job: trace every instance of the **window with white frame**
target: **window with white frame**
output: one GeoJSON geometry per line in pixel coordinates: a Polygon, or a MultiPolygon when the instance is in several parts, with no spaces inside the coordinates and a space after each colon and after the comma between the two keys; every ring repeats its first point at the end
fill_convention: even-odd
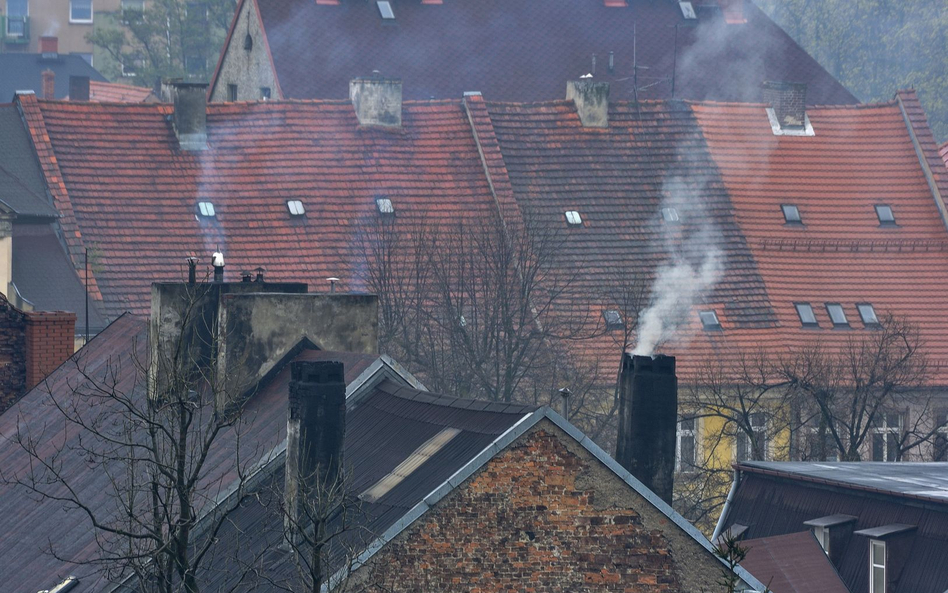
{"type": "Polygon", "coordinates": [[[885,542],[877,540],[870,540],[870,593],[886,593],[886,551],[885,542]]]}
{"type": "MultiPolygon", "coordinates": [[[[748,418],[751,431],[764,460],[769,457],[769,445],[767,437],[767,417],[765,413],[761,412],[750,413],[748,418]]],[[[750,460],[754,454],[754,448],[749,434],[744,430],[740,428],[735,440],[735,456],[737,461],[743,461],[750,460]]]]}
{"type": "Polygon", "coordinates": [[[75,23],[91,23],[93,20],[93,5],[92,0],[70,0],[70,22],[75,23]]]}
{"type": "Polygon", "coordinates": [[[830,555],[830,531],[829,527],[823,526],[817,526],[813,528],[813,533],[816,538],[827,555],[830,555]]]}
{"type": "Polygon", "coordinates": [[[6,0],[6,14],[7,18],[5,35],[8,37],[22,37],[27,34],[26,24],[29,13],[29,9],[28,0],[6,0]]]}
{"type": "Polygon", "coordinates": [[[692,472],[697,465],[697,418],[683,418],[677,423],[676,462],[676,471],[681,472],[692,472]]]}
{"type": "Polygon", "coordinates": [[[948,410],[942,409],[935,413],[935,432],[933,440],[933,461],[948,461],[948,410]]]}
{"type": "Polygon", "coordinates": [[[903,419],[903,414],[895,412],[878,412],[872,424],[872,461],[898,462],[900,441],[903,419]]]}

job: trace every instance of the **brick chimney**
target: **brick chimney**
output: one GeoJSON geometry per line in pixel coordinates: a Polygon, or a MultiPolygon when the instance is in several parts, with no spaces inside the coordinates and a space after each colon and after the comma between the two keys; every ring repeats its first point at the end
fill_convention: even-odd
{"type": "Polygon", "coordinates": [[[27,312],[25,322],[26,378],[26,389],[29,390],[38,384],[49,374],[74,354],[76,316],[74,312],[27,312]]]}
{"type": "Polygon", "coordinates": [[[350,98],[360,125],[367,126],[400,127],[402,119],[402,81],[395,79],[386,79],[379,77],[356,78],[350,82],[350,98]]]}
{"type": "Polygon", "coordinates": [[[58,37],[54,36],[42,36],[40,39],[40,52],[43,58],[49,59],[58,57],[58,37]]]}
{"type": "Polygon", "coordinates": [[[55,99],[55,73],[50,69],[46,69],[41,73],[42,81],[42,98],[49,100],[55,99]]]}
{"type": "Polygon", "coordinates": [[[338,498],[343,465],[343,448],[345,432],[346,400],[346,388],[343,363],[337,362],[294,361],[291,365],[291,378],[289,389],[285,482],[286,524],[288,537],[297,529],[307,527],[299,522],[307,517],[300,505],[303,500],[318,504],[331,505],[333,499],[338,498]]]}
{"type": "Polygon", "coordinates": [[[746,23],[745,10],[745,0],[718,0],[720,8],[727,24],[741,24],[746,23]]]}
{"type": "Polygon", "coordinates": [[[207,149],[207,95],[207,84],[176,80],[171,82],[171,92],[174,106],[173,119],[174,130],[178,140],[180,149],[186,151],[199,151],[207,149]]]}
{"type": "Polygon", "coordinates": [[[69,97],[70,101],[84,101],[86,102],[90,100],[90,78],[87,76],[69,76],[69,97]]]}
{"type": "Polygon", "coordinates": [[[762,84],[764,102],[771,105],[778,123],[782,130],[804,130],[806,119],[806,84],[774,81],[769,81],[762,84]]]}
{"type": "Polygon", "coordinates": [[[677,399],[677,381],[674,357],[659,355],[654,357],[623,354],[620,381],[619,429],[617,441],[616,460],[647,487],[668,503],[672,503],[676,449],[677,399]]]}
{"type": "Polygon", "coordinates": [[[574,102],[580,119],[584,127],[591,127],[608,128],[608,103],[610,87],[608,82],[594,82],[588,79],[574,81],[568,81],[566,99],[574,102]]]}

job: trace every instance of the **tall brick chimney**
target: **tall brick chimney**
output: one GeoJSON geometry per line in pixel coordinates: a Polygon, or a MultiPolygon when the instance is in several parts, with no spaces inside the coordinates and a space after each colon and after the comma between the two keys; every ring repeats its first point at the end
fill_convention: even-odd
{"type": "Polygon", "coordinates": [[[616,460],[647,487],[668,503],[672,503],[676,450],[677,396],[677,381],[674,357],[659,355],[654,357],[623,354],[620,384],[619,428],[616,453],[616,460]]]}
{"type": "Polygon", "coordinates": [[[332,504],[331,498],[338,497],[343,471],[343,446],[345,433],[346,389],[343,363],[337,362],[294,361],[291,365],[291,379],[289,389],[285,482],[286,524],[288,536],[301,527],[300,520],[306,516],[300,505],[304,499],[315,504],[332,504]]]}
{"type": "Polygon", "coordinates": [[[90,101],[90,77],[86,76],[69,76],[69,101],[90,101]]]}
{"type": "Polygon", "coordinates": [[[773,110],[781,129],[791,129],[800,130],[805,128],[806,100],[806,84],[775,81],[767,81],[762,84],[764,102],[770,104],[773,110]]]}
{"type": "Polygon", "coordinates": [[[580,119],[584,127],[591,127],[608,128],[608,104],[610,87],[608,82],[595,82],[585,79],[576,81],[568,81],[566,99],[574,102],[580,119]]]}
{"type": "Polygon", "coordinates": [[[42,36],[40,39],[40,52],[43,58],[48,59],[58,57],[58,37],[54,36],[42,36]]]}
{"type": "Polygon", "coordinates": [[[360,125],[367,126],[400,127],[402,118],[402,84],[401,80],[376,77],[367,77],[350,80],[350,98],[360,125]]]}
{"type": "Polygon", "coordinates": [[[42,81],[42,98],[49,100],[55,99],[55,73],[50,69],[46,69],[41,73],[42,81]]]}
{"type": "Polygon", "coordinates": [[[26,389],[29,390],[38,384],[49,374],[74,354],[76,317],[74,312],[27,312],[25,319],[26,389]]]}
{"type": "Polygon", "coordinates": [[[170,83],[174,109],[173,120],[174,130],[179,142],[179,147],[185,151],[198,151],[207,149],[207,122],[206,118],[207,106],[207,84],[176,80],[170,83]]]}

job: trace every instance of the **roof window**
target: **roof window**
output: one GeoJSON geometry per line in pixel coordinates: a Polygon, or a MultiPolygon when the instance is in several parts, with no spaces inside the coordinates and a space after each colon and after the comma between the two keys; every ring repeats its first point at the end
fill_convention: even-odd
{"type": "Polygon", "coordinates": [[[883,204],[880,204],[875,206],[876,213],[879,220],[880,226],[894,226],[896,223],[893,210],[891,206],[883,204]]]}
{"type": "Polygon", "coordinates": [[[200,216],[209,218],[216,216],[215,209],[213,203],[208,201],[199,201],[198,204],[198,211],[200,216]]]}
{"type": "Polygon", "coordinates": [[[566,211],[565,216],[568,224],[573,225],[582,225],[582,220],[581,216],[578,211],[566,211]]]}
{"type": "Polygon", "coordinates": [[[875,326],[879,325],[879,321],[872,305],[868,303],[857,303],[856,306],[864,325],[869,326],[875,326]]]}
{"type": "Polygon", "coordinates": [[[379,213],[383,215],[394,215],[394,207],[392,202],[390,198],[377,198],[376,202],[379,213]]]}
{"type": "Polygon", "coordinates": [[[834,327],[849,327],[848,320],[841,304],[837,303],[826,303],[826,308],[834,327]]]}
{"type": "Polygon", "coordinates": [[[602,312],[605,322],[606,331],[615,331],[624,329],[624,323],[621,315],[618,310],[606,310],[602,312]]]}
{"type": "Polygon", "coordinates": [[[305,209],[302,201],[298,200],[288,200],[286,203],[290,214],[293,216],[301,216],[305,214],[305,209]]]}
{"type": "Polygon", "coordinates": [[[818,323],[815,317],[814,311],[812,307],[809,303],[794,303],[797,312],[801,322],[804,327],[818,327],[818,323]]]}
{"type": "Polygon", "coordinates": [[[387,0],[378,0],[377,5],[382,19],[388,20],[392,20],[395,18],[391,4],[391,2],[387,0]]]}
{"type": "Polygon", "coordinates": [[[790,204],[784,204],[780,206],[785,219],[785,224],[802,224],[802,220],[800,212],[797,206],[790,204]]]}
{"type": "Polygon", "coordinates": [[[698,18],[694,8],[692,2],[688,1],[678,2],[684,18],[689,20],[698,18]]]}
{"type": "Polygon", "coordinates": [[[722,329],[721,325],[715,311],[713,310],[705,310],[703,311],[699,311],[699,318],[705,330],[718,330],[722,329]]]}
{"type": "Polygon", "coordinates": [[[672,223],[679,222],[680,220],[679,213],[675,207],[666,207],[661,210],[663,219],[665,222],[672,223]]]}

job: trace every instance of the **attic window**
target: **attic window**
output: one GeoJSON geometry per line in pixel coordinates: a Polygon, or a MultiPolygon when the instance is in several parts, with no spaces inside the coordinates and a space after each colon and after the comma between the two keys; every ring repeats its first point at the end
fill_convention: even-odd
{"type": "Polygon", "coordinates": [[[881,204],[875,206],[876,213],[879,220],[880,226],[894,226],[896,223],[893,210],[889,205],[881,204]]]}
{"type": "Polygon", "coordinates": [[[798,207],[791,204],[784,204],[780,206],[785,219],[785,224],[802,224],[802,219],[798,207]]]}
{"type": "Polygon", "coordinates": [[[376,202],[379,213],[383,215],[394,215],[394,207],[391,199],[387,198],[377,198],[376,202]]]}
{"type": "Polygon", "coordinates": [[[697,17],[695,10],[691,1],[678,2],[684,18],[688,20],[696,19],[697,17]]]}
{"type": "Polygon", "coordinates": [[[247,33],[244,40],[244,50],[251,51],[253,47],[253,39],[251,34],[247,33]]]}
{"type": "Polygon", "coordinates": [[[868,303],[857,303],[856,305],[862,321],[865,326],[879,326],[879,321],[872,305],[868,303]]]}
{"type": "Polygon", "coordinates": [[[715,311],[710,310],[699,311],[699,318],[705,330],[718,330],[722,329],[721,325],[715,311]]]}
{"type": "Polygon", "coordinates": [[[296,217],[301,216],[305,214],[305,209],[301,200],[288,200],[286,203],[289,211],[292,216],[296,217]]]}
{"type": "Polygon", "coordinates": [[[818,327],[818,323],[815,316],[812,306],[808,303],[794,303],[797,312],[803,327],[818,327]]]}
{"type": "Polygon", "coordinates": [[[573,225],[582,225],[582,220],[581,216],[578,211],[566,211],[565,216],[568,224],[573,225]]]}
{"type": "Polygon", "coordinates": [[[198,204],[198,211],[200,216],[210,218],[216,216],[215,209],[213,203],[208,201],[199,201],[198,204]]]}
{"type": "Polygon", "coordinates": [[[618,310],[607,310],[603,311],[603,319],[604,317],[606,331],[615,331],[624,329],[624,325],[621,314],[618,310]]]}
{"type": "Polygon", "coordinates": [[[679,214],[676,208],[672,207],[667,207],[661,209],[663,220],[668,223],[672,223],[679,222],[680,220],[679,214]]]}
{"type": "Polygon", "coordinates": [[[395,17],[391,5],[390,1],[386,0],[379,0],[377,4],[381,17],[385,20],[393,20],[395,17]]]}
{"type": "Polygon", "coordinates": [[[400,483],[456,437],[461,431],[456,428],[445,428],[424,443],[389,473],[360,495],[359,498],[370,503],[374,503],[400,483]]]}
{"type": "Polygon", "coordinates": [[[826,303],[826,308],[834,327],[850,327],[844,311],[842,305],[837,303],[826,303]]]}

